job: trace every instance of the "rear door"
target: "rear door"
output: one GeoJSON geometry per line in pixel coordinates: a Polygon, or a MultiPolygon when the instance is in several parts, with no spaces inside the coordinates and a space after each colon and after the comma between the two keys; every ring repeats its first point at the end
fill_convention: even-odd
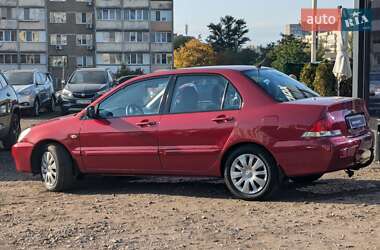
{"type": "Polygon", "coordinates": [[[241,106],[242,101],[240,96],[233,85],[223,77],[219,75],[179,75],[176,80],[169,99],[170,104],[161,119],[159,129],[159,147],[161,160],[164,168],[164,171],[192,175],[208,175],[218,162],[223,147],[234,129],[236,122],[236,118],[241,106]]]}

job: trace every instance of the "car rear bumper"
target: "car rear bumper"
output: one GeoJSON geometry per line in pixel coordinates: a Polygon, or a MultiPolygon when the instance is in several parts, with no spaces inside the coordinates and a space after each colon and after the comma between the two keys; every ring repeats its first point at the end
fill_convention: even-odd
{"type": "Polygon", "coordinates": [[[32,171],[31,158],[34,145],[30,143],[24,142],[23,142],[15,144],[12,148],[12,155],[16,165],[16,170],[19,172],[31,173],[32,171]]]}
{"type": "Polygon", "coordinates": [[[359,136],[353,137],[342,136],[322,139],[310,139],[285,143],[280,147],[276,148],[277,159],[285,174],[290,177],[325,173],[348,169],[355,170],[369,166],[372,162],[374,158],[374,134],[370,131],[369,131],[359,136]]]}

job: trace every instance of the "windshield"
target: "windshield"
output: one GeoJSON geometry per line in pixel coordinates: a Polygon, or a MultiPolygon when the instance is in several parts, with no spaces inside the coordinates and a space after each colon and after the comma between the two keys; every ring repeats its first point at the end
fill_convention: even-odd
{"type": "Polygon", "coordinates": [[[78,71],[74,73],[74,75],[70,78],[69,83],[70,84],[106,84],[107,82],[105,73],[102,71],[78,71]]]}
{"type": "Polygon", "coordinates": [[[5,75],[10,85],[29,85],[33,84],[33,72],[6,72],[5,75]]]}
{"type": "Polygon", "coordinates": [[[259,70],[255,69],[242,72],[262,88],[272,97],[277,101],[282,102],[287,102],[291,101],[320,96],[316,93],[303,84],[284,74],[276,70],[272,69],[261,69],[259,70]]]}

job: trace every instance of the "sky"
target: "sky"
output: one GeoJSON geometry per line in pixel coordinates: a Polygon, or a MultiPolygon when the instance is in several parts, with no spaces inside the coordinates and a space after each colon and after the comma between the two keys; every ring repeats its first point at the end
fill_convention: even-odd
{"type": "MultiPolygon", "coordinates": [[[[285,24],[292,23],[299,23],[301,12],[301,8],[311,8],[312,0],[174,0],[174,32],[180,34],[185,34],[185,25],[189,24],[189,35],[197,37],[201,35],[202,39],[206,39],[208,35],[207,25],[212,22],[217,23],[221,16],[231,15],[237,18],[242,18],[246,20],[248,27],[250,31],[248,35],[251,40],[250,44],[257,45],[264,45],[273,41],[277,41],[280,37],[280,33],[284,31],[285,24]]],[[[334,8],[341,4],[345,8],[353,8],[354,4],[354,0],[318,0],[318,8],[334,8]]]]}

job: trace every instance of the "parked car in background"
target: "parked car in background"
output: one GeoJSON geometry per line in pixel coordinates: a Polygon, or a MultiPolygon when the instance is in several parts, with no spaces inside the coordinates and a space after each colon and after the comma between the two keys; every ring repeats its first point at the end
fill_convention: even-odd
{"type": "Polygon", "coordinates": [[[61,106],[61,110],[63,114],[80,111],[87,106],[94,100],[109,90],[113,87],[117,85],[115,80],[113,78],[112,73],[109,69],[93,68],[85,68],[76,70],[70,77],[62,91],[60,96],[61,106]]]}
{"type": "Polygon", "coordinates": [[[226,66],[185,69],[155,73],[132,79],[103,95],[79,114],[56,119],[23,131],[12,151],[18,171],[40,174],[45,185],[49,191],[62,191],[70,187],[75,177],[82,174],[201,176],[223,177],[228,188],[237,197],[248,200],[267,199],[278,189],[285,178],[289,178],[295,182],[313,182],[326,173],[340,170],[353,171],[370,165],[373,160],[374,136],[368,126],[369,117],[363,100],[353,98],[321,97],[303,84],[271,68],[257,68],[249,66],[226,66]]]}
{"type": "Polygon", "coordinates": [[[13,87],[9,85],[4,75],[0,72],[0,139],[5,149],[10,149],[16,142],[19,135],[21,131],[20,122],[20,111],[18,103],[17,95],[13,87]]]}
{"type": "Polygon", "coordinates": [[[129,75],[120,77],[117,79],[117,83],[118,85],[123,83],[134,78],[141,76],[142,75],[129,75]]]}
{"type": "Polygon", "coordinates": [[[12,85],[16,92],[18,97],[20,108],[23,110],[27,110],[31,111],[32,115],[38,116],[42,107],[46,107],[50,111],[55,111],[55,93],[53,83],[47,76],[45,72],[41,72],[36,70],[11,70],[4,73],[10,85],[12,85]]]}

